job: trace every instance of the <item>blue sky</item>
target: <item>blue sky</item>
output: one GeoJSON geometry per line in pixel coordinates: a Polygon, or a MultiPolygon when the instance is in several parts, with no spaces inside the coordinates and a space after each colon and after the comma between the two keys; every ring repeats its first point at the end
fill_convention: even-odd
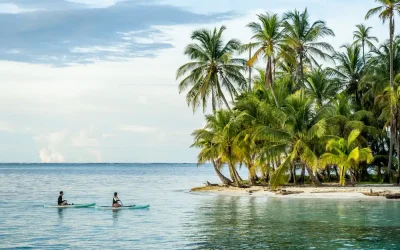
{"type": "Polygon", "coordinates": [[[0,38],[0,162],[195,162],[197,150],[188,148],[192,144],[191,132],[203,125],[203,115],[200,111],[195,114],[186,105],[184,94],[179,96],[175,76],[176,69],[188,60],[183,54],[184,46],[190,42],[190,34],[194,29],[215,27],[223,24],[227,26],[226,38],[237,38],[246,43],[252,35],[245,25],[255,19],[255,14],[267,11],[281,13],[289,10],[309,8],[312,19],[322,19],[335,31],[336,37],[327,39],[337,50],[343,44],[351,41],[354,26],[359,23],[365,23],[373,27],[373,33],[382,41],[386,39],[387,28],[376,18],[364,22],[365,12],[376,5],[373,0],[283,0],[279,1],[267,0],[217,0],[188,1],[184,0],[130,0],[124,1],[108,0],[0,0],[0,24],[2,34],[0,38]]]}

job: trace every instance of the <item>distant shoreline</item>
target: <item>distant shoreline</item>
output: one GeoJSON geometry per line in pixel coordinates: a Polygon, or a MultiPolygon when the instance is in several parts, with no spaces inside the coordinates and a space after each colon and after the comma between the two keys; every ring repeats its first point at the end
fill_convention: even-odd
{"type": "MultiPolygon", "coordinates": [[[[400,187],[391,185],[381,185],[377,184],[375,185],[357,185],[353,187],[325,186],[321,187],[303,186],[285,186],[273,191],[266,187],[256,186],[248,188],[241,188],[218,185],[220,186],[205,186],[192,188],[190,192],[199,193],[208,193],[227,196],[245,196],[266,197],[289,198],[300,198],[323,199],[356,199],[379,200],[388,200],[385,195],[400,195],[400,187]]],[[[400,199],[396,200],[400,201],[400,199]]]]}

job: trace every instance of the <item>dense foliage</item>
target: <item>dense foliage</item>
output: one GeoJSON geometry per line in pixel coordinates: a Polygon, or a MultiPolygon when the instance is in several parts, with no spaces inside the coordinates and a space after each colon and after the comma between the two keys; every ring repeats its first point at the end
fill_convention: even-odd
{"type": "Polygon", "coordinates": [[[389,40],[380,44],[377,38],[372,35],[372,29],[362,24],[355,26],[354,39],[336,51],[324,39],[328,36],[334,36],[334,32],[321,20],[311,21],[307,10],[288,12],[281,17],[268,13],[257,15],[257,20],[247,25],[253,33],[252,43],[242,45],[236,38],[224,43],[222,35],[225,27],[211,31],[205,30],[193,31],[193,43],[187,46],[185,52],[192,60],[178,69],[177,78],[181,78],[180,91],[188,89],[187,102],[194,110],[201,105],[205,110],[207,103],[212,103],[212,114],[206,115],[206,126],[193,132],[195,143],[191,146],[200,148],[198,163],[211,162],[223,184],[239,186],[249,184],[239,176],[237,169],[245,166],[248,170],[251,185],[269,185],[273,187],[288,183],[298,184],[308,182],[320,185],[324,182],[338,182],[342,185],[360,182],[400,182],[399,154],[400,150],[400,37],[394,36],[394,20],[400,9],[400,0],[376,0],[379,6],[367,12],[366,19],[376,15],[389,23],[389,40]],[[220,172],[223,167],[228,167],[230,176],[226,177],[220,172]],[[237,58],[245,52],[251,52],[248,60],[237,58]],[[227,103],[226,93],[231,97],[232,104],[227,103]],[[333,66],[323,68],[322,63],[333,66]],[[220,109],[223,102],[226,109],[220,109]],[[252,77],[251,72],[257,72],[252,77]],[[245,75],[250,72],[248,79],[245,75]]]}

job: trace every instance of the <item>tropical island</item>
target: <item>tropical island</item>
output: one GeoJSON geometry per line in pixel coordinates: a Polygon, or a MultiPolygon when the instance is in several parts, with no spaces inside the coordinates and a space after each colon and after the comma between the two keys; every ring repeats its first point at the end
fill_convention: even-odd
{"type": "Polygon", "coordinates": [[[208,187],[194,189],[194,191],[237,190],[241,192],[246,188],[287,192],[285,188],[303,186],[324,187],[339,192],[350,189],[345,187],[362,185],[372,193],[384,195],[400,193],[400,188],[392,186],[400,184],[400,36],[394,34],[395,17],[400,11],[400,2],[377,0],[377,7],[368,11],[365,18],[380,18],[389,29],[389,41],[380,41],[373,36],[371,27],[360,24],[355,27],[354,38],[337,51],[323,39],[336,34],[321,20],[312,21],[307,9],[290,11],[281,16],[271,13],[261,13],[247,26],[254,33],[249,43],[243,44],[237,39],[223,40],[224,26],[210,30],[203,29],[194,31],[191,37],[193,43],[187,45],[184,53],[190,58],[189,62],[181,66],[177,71],[180,93],[186,92],[187,104],[195,111],[201,107],[204,113],[210,104],[213,112],[205,115],[206,126],[193,132],[194,142],[192,146],[200,149],[198,156],[198,164],[211,163],[222,184],[217,186],[208,183],[208,187]],[[246,168],[248,172],[248,181],[238,174],[238,168],[246,168]],[[221,172],[222,168],[229,168],[229,177],[221,172]],[[244,53],[248,58],[240,58],[244,53]]]}

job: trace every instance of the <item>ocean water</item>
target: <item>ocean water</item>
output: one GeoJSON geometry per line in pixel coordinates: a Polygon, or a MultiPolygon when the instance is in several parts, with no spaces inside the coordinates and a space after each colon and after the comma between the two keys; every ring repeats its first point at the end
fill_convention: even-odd
{"type": "Polygon", "coordinates": [[[261,197],[232,197],[207,194],[194,194],[187,191],[192,187],[202,185],[205,181],[218,182],[210,166],[197,167],[193,164],[2,164],[0,167],[0,248],[5,249],[200,249],[400,249],[400,202],[387,200],[379,201],[284,199],[261,197]],[[98,205],[111,205],[113,192],[117,191],[124,204],[151,204],[150,209],[140,210],[123,210],[116,212],[109,210],[96,210],[92,208],[68,209],[44,208],[43,205],[55,204],[60,190],[64,190],[64,199],[74,203],[97,202],[98,205]]]}

